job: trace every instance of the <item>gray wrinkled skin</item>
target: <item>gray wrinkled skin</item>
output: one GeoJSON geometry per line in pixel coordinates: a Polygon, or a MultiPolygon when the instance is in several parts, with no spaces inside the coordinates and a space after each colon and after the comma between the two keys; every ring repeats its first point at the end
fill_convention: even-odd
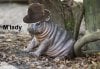
{"type": "Polygon", "coordinates": [[[38,22],[29,24],[28,29],[29,33],[32,35],[33,39],[32,39],[27,47],[27,48],[24,49],[24,51],[28,52],[32,55],[38,57],[44,54],[45,55],[47,55],[51,57],[61,57],[59,58],[68,57],[72,57],[73,55],[73,45],[75,41],[74,41],[69,33],[70,32],[68,32],[62,28],[58,26],[58,25],[54,23],[49,19],[48,19],[43,22],[38,22]],[[36,51],[32,52],[34,48],[35,48],[38,47],[36,51]]]}

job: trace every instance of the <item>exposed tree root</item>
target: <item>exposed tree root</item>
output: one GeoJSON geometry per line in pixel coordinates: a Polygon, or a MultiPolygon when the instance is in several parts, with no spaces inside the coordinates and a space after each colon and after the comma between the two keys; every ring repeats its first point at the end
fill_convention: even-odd
{"type": "Polygon", "coordinates": [[[74,46],[74,51],[76,56],[82,56],[83,55],[81,51],[81,49],[85,44],[95,41],[100,40],[100,31],[96,31],[98,32],[88,33],[90,32],[86,33],[87,34],[83,36],[83,37],[76,41],[75,45],[74,46]]]}

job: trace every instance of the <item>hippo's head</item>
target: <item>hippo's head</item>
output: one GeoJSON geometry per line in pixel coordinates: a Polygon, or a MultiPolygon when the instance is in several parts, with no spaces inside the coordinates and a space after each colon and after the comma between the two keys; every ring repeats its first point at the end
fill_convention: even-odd
{"type": "Polygon", "coordinates": [[[29,33],[34,34],[41,34],[44,30],[45,23],[44,25],[45,22],[41,23],[42,22],[35,22],[37,23],[32,23],[28,25],[28,29],[29,33]]]}

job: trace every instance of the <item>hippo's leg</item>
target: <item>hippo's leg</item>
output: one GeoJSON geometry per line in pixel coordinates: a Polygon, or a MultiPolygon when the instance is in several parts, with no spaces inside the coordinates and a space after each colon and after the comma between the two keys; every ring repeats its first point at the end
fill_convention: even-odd
{"type": "Polygon", "coordinates": [[[51,39],[46,39],[42,42],[41,43],[38,48],[35,52],[30,52],[31,55],[35,57],[38,57],[42,55],[42,53],[43,55],[46,50],[47,50],[51,43],[51,39]]]}
{"type": "Polygon", "coordinates": [[[24,48],[23,51],[28,52],[29,52],[38,45],[38,42],[35,37],[29,42],[29,43],[27,47],[28,48],[24,48]]]}

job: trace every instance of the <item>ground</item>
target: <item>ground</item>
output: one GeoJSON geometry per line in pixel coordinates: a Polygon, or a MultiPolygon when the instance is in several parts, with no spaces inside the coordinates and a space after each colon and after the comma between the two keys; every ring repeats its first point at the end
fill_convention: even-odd
{"type": "Polygon", "coordinates": [[[47,56],[42,56],[39,58],[34,57],[28,54],[29,53],[22,52],[22,49],[27,46],[28,41],[32,38],[30,36],[25,34],[23,37],[23,34],[16,34],[18,35],[8,33],[6,34],[1,34],[0,39],[0,62],[6,62],[19,68],[20,69],[100,69],[100,56],[83,57],[78,57],[70,60],[66,59],[62,60],[50,58],[47,56]]]}

